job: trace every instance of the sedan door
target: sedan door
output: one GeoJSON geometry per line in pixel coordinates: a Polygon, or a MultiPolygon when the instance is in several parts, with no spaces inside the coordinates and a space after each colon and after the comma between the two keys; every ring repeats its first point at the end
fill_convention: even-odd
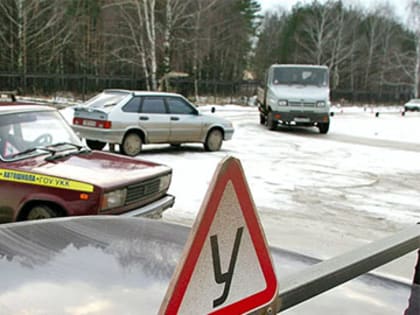
{"type": "Polygon", "coordinates": [[[201,142],[203,135],[203,116],[200,115],[196,108],[183,99],[179,97],[172,96],[170,97],[166,97],[166,102],[168,106],[171,125],[169,138],[169,142],[173,143],[192,142],[201,142]]]}
{"type": "Polygon", "coordinates": [[[138,123],[141,128],[146,131],[146,135],[149,143],[165,143],[169,141],[169,137],[170,133],[171,123],[166,107],[165,102],[163,97],[159,96],[143,96],[142,99],[142,103],[140,107],[140,113],[138,119],[138,123]]]}

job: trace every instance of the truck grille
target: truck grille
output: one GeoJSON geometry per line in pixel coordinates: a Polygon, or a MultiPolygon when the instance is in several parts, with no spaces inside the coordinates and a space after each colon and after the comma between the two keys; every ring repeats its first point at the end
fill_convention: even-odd
{"type": "Polygon", "coordinates": [[[312,108],[316,106],[317,105],[313,102],[304,102],[290,101],[289,104],[291,107],[312,107],[312,108]]]}
{"type": "Polygon", "coordinates": [[[132,203],[140,201],[150,196],[159,192],[160,180],[160,178],[154,178],[154,179],[131,185],[127,187],[126,205],[132,203]]]}

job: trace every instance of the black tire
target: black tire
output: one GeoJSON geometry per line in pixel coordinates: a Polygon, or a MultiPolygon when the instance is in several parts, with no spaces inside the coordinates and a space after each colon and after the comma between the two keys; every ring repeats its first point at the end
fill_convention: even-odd
{"type": "Polygon", "coordinates": [[[272,112],[270,111],[267,116],[267,128],[270,130],[276,130],[277,125],[278,124],[274,121],[272,112]]]}
{"type": "Polygon", "coordinates": [[[27,215],[25,219],[28,220],[37,220],[42,219],[53,218],[58,216],[57,212],[52,209],[51,207],[44,204],[39,204],[34,206],[29,210],[27,215]]]}
{"type": "Polygon", "coordinates": [[[140,135],[134,132],[129,132],[131,133],[126,134],[121,145],[120,146],[121,153],[122,153],[128,156],[136,156],[140,153],[142,149],[143,141],[140,135]]]}
{"type": "Polygon", "coordinates": [[[329,128],[329,123],[319,123],[318,126],[319,130],[321,134],[326,134],[328,132],[329,128]]]}
{"type": "Polygon", "coordinates": [[[217,129],[212,129],[208,134],[206,140],[204,144],[204,147],[206,151],[217,151],[221,148],[223,140],[223,135],[221,130],[217,129]]]}
{"type": "Polygon", "coordinates": [[[260,124],[264,125],[266,123],[266,119],[264,115],[262,114],[260,114],[260,124]]]}
{"type": "Polygon", "coordinates": [[[88,139],[86,139],[86,143],[89,148],[93,150],[101,150],[105,147],[106,143],[101,141],[92,140],[88,139]]]}

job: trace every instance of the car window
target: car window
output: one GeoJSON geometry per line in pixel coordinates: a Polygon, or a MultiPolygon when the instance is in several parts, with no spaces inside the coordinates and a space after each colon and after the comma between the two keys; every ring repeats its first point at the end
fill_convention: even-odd
{"type": "Polygon", "coordinates": [[[169,112],[173,114],[195,114],[196,110],[189,104],[182,99],[181,98],[173,97],[168,97],[166,100],[169,108],[169,112]]]}
{"type": "Polygon", "coordinates": [[[122,110],[125,112],[136,113],[138,113],[140,109],[141,97],[136,96],[138,97],[133,97],[127,104],[123,106],[122,110]]]}
{"type": "Polygon", "coordinates": [[[84,105],[84,106],[96,108],[100,108],[112,106],[116,105],[119,102],[126,97],[127,97],[128,93],[101,93],[96,96],[88,100],[84,105]]]}
{"type": "Polygon", "coordinates": [[[163,97],[144,97],[143,100],[141,111],[143,113],[148,113],[165,114],[167,113],[166,108],[163,97]]]}

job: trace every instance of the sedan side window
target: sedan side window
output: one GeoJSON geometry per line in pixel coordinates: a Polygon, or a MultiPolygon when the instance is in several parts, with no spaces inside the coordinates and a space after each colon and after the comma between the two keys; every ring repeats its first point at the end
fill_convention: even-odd
{"type": "Polygon", "coordinates": [[[169,112],[172,114],[189,114],[189,115],[198,113],[197,112],[195,108],[194,108],[189,104],[180,98],[173,97],[169,97],[166,99],[169,107],[169,112]]]}
{"type": "Polygon", "coordinates": [[[163,97],[144,97],[142,106],[141,111],[143,113],[166,114],[167,113],[166,108],[163,97]]]}
{"type": "Polygon", "coordinates": [[[138,113],[140,109],[141,97],[136,96],[138,97],[133,97],[127,104],[123,106],[122,110],[125,112],[136,113],[138,113]]]}

